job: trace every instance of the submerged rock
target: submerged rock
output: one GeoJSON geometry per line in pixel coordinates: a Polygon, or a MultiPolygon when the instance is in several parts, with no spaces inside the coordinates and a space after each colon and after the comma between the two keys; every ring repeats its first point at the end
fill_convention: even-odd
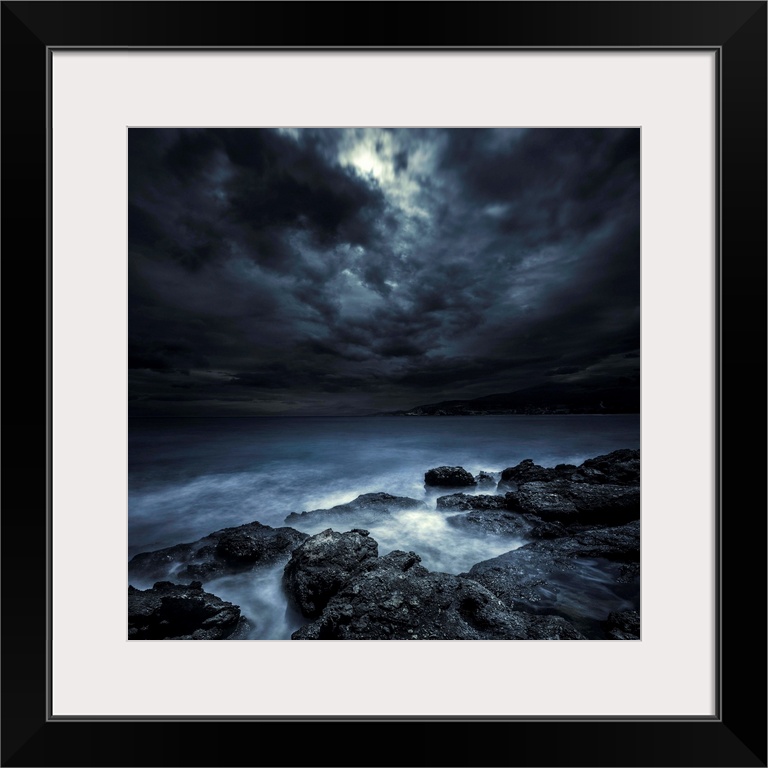
{"type": "Polygon", "coordinates": [[[524,516],[507,510],[505,496],[456,493],[436,498],[436,509],[443,511],[468,511],[468,514],[460,514],[446,518],[446,522],[454,527],[461,528],[475,534],[486,534],[506,536],[525,537],[534,524],[524,516]]]}
{"type": "Polygon", "coordinates": [[[161,580],[148,590],[138,590],[130,585],[128,589],[128,640],[190,639],[198,640],[242,639],[250,626],[242,616],[239,607],[203,590],[201,582],[194,581],[185,586],[161,580]]]}
{"type": "Polygon", "coordinates": [[[287,527],[272,528],[255,521],[245,525],[219,530],[193,543],[177,545],[152,552],[141,553],[133,557],[129,563],[129,575],[144,579],[198,579],[204,582],[222,575],[245,571],[257,567],[271,564],[288,557],[292,550],[307,538],[306,534],[287,527]]]}
{"type": "Polygon", "coordinates": [[[338,533],[328,529],[304,541],[293,553],[284,570],[283,583],[290,604],[304,616],[310,618],[318,617],[332,596],[372,559],[378,556],[377,542],[368,536],[368,531],[356,529],[345,533],[338,533]]]}
{"type": "Polygon", "coordinates": [[[523,538],[529,536],[534,524],[524,516],[513,512],[494,510],[481,510],[453,516],[447,518],[446,522],[454,527],[461,528],[476,534],[481,533],[502,536],[509,536],[523,538]]]}
{"type": "Polygon", "coordinates": [[[455,488],[473,486],[477,484],[475,478],[466,470],[462,467],[458,466],[442,466],[428,470],[425,474],[425,486],[430,487],[450,487],[455,488]]]}
{"type": "Polygon", "coordinates": [[[505,497],[501,496],[479,494],[475,495],[460,493],[454,493],[454,494],[438,497],[436,501],[436,508],[439,510],[453,510],[460,511],[469,510],[503,510],[507,507],[505,497]]]}
{"type": "Polygon", "coordinates": [[[326,522],[330,520],[345,522],[353,521],[361,524],[373,524],[385,517],[389,517],[392,512],[414,509],[427,509],[426,503],[407,497],[401,497],[382,492],[362,494],[352,501],[326,509],[319,509],[290,514],[285,518],[285,522],[293,524],[306,524],[321,521],[326,522]]]}
{"type": "Polygon", "coordinates": [[[489,488],[495,488],[497,485],[497,480],[492,474],[487,472],[482,471],[477,475],[475,477],[475,482],[478,487],[489,488]]]}
{"type": "Polygon", "coordinates": [[[623,526],[592,528],[575,532],[563,537],[554,537],[554,540],[544,540],[528,545],[528,549],[540,552],[550,552],[554,554],[569,557],[601,558],[624,563],[632,563],[639,562],[640,539],[640,521],[633,521],[623,526]]]}
{"type": "Polygon", "coordinates": [[[612,528],[594,528],[559,538],[538,540],[497,557],[474,565],[469,572],[461,575],[475,580],[487,588],[511,609],[564,616],[591,637],[603,639],[604,635],[600,623],[609,612],[635,609],[639,604],[639,522],[612,528]]]}
{"type": "Polygon", "coordinates": [[[395,551],[374,561],[347,582],[329,602],[317,620],[292,634],[294,640],[409,640],[534,639],[583,639],[582,635],[569,623],[558,617],[539,617],[510,610],[491,593],[474,581],[447,574],[430,572],[421,565],[419,556],[412,552],[395,551]]]}

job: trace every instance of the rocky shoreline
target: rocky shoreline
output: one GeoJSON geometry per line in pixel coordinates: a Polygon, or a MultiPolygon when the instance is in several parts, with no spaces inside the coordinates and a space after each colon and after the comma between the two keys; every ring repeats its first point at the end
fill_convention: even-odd
{"type": "Polygon", "coordinates": [[[640,453],[624,448],[575,465],[539,466],[529,459],[494,474],[484,472],[474,477],[462,467],[435,467],[424,472],[427,502],[380,492],[364,494],[344,505],[287,515],[285,527],[274,528],[255,522],[217,531],[197,541],[137,555],[129,563],[129,577],[139,581],[156,580],[152,589],[141,590],[129,585],[128,639],[244,639],[259,616],[242,616],[240,607],[205,591],[205,584],[220,576],[248,574],[284,564],[281,584],[287,607],[306,622],[290,636],[295,640],[352,639],[492,639],[539,640],[578,639],[639,640],[640,520],[640,453]],[[448,524],[470,535],[517,537],[524,544],[499,556],[476,563],[463,574],[447,574],[426,569],[418,553],[397,550],[382,554],[366,527],[403,510],[439,510],[448,524]],[[328,526],[313,536],[289,526],[308,524],[328,526]]]}

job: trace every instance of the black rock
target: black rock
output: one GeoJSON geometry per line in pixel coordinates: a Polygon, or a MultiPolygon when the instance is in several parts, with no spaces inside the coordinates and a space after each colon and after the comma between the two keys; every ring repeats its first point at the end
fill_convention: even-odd
{"type": "Polygon", "coordinates": [[[498,485],[498,491],[514,490],[523,483],[532,482],[547,482],[566,477],[576,470],[576,466],[561,464],[554,468],[546,468],[536,464],[530,459],[525,459],[515,466],[503,470],[498,485]]]}
{"type": "Polygon", "coordinates": [[[473,510],[502,510],[506,508],[506,502],[504,496],[486,495],[481,494],[475,495],[460,493],[457,493],[438,497],[436,501],[436,508],[439,510],[454,510],[458,511],[473,510]]]}
{"type": "Polygon", "coordinates": [[[179,569],[180,565],[188,562],[190,558],[194,556],[197,551],[196,545],[200,542],[179,544],[159,550],[137,554],[129,562],[129,575],[143,579],[161,579],[170,577],[179,569]]]}
{"type": "Polygon", "coordinates": [[[142,591],[128,586],[128,640],[188,639],[199,640],[239,639],[245,636],[249,625],[241,616],[240,608],[204,591],[200,582],[194,581],[185,586],[163,581],[156,583],[151,589],[142,591]]]}
{"type": "Polygon", "coordinates": [[[388,516],[395,511],[428,508],[424,502],[407,497],[401,497],[382,492],[362,494],[352,501],[326,509],[319,509],[290,514],[285,518],[286,522],[296,525],[319,522],[338,521],[342,523],[372,524],[388,516]]]}
{"type": "Polygon", "coordinates": [[[480,471],[478,475],[475,476],[475,482],[478,487],[489,488],[495,488],[497,485],[497,481],[493,475],[487,472],[480,471]]]}
{"type": "Polygon", "coordinates": [[[587,482],[600,482],[618,485],[638,485],[640,481],[640,450],[622,449],[587,460],[580,466],[572,479],[587,482]]]}
{"type": "Polygon", "coordinates": [[[372,559],[378,556],[377,542],[368,536],[368,531],[356,529],[345,533],[338,533],[328,529],[309,538],[294,551],[284,570],[283,585],[291,605],[306,617],[313,618],[318,617],[332,596],[372,559]]]}
{"type": "Polygon", "coordinates": [[[633,562],[623,563],[617,577],[617,582],[621,583],[632,584],[639,582],[640,574],[640,564],[639,561],[633,562]]]}
{"type": "Polygon", "coordinates": [[[622,526],[592,528],[571,533],[561,537],[549,537],[555,540],[538,541],[526,546],[538,552],[549,552],[566,557],[600,558],[625,563],[639,563],[640,537],[640,521],[634,521],[622,526]]]}
{"type": "Polygon", "coordinates": [[[533,539],[553,539],[569,535],[567,528],[558,522],[545,522],[543,521],[533,526],[528,535],[533,539]]]}
{"type": "Polygon", "coordinates": [[[222,575],[246,571],[253,568],[274,563],[287,558],[292,550],[307,538],[306,534],[287,527],[272,528],[255,521],[245,525],[219,530],[191,544],[182,544],[152,552],[141,553],[133,557],[129,563],[129,573],[136,578],[147,579],[198,579],[204,582],[222,575]]]}
{"type": "Polygon", "coordinates": [[[562,522],[593,522],[602,524],[613,525],[639,518],[640,510],[640,490],[638,486],[631,486],[608,484],[596,484],[561,480],[550,482],[531,482],[520,485],[517,491],[508,492],[505,497],[507,508],[516,512],[533,514],[547,521],[558,520],[562,522]]]}
{"type": "Polygon", "coordinates": [[[464,514],[448,517],[445,521],[455,527],[471,531],[476,534],[480,532],[493,535],[506,536],[512,536],[520,538],[528,537],[533,526],[531,522],[527,517],[513,512],[492,510],[474,511],[464,514]]]}
{"type": "Polygon", "coordinates": [[[523,483],[540,482],[551,482],[559,480],[567,480],[578,483],[624,485],[640,485],[640,450],[621,449],[589,459],[578,466],[567,464],[560,464],[552,468],[537,465],[529,458],[515,466],[503,470],[498,485],[498,491],[517,490],[523,483]]]}
{"type": "Polygon", "coordinates": [[[606,635],[608,639],[617,640],[640,640],[640,616],[638,611],[610,612],[605,625],[606,635]]]}
{"type": "Polygon", "coordinates": [[[428,470],[425,474],[425,486],[430,487],[451,487],[453,488],[475,486],[476,482],[475,478],[466,470],[462,467],[458,466],[452,467],[446,466],[442,466],[428,470]]]}
{"type": "Polygon", "coordinates": [[[625,526],[589,529],[561,538],[538,540],[495,558],[476,564],[463,576],[477,580],[512,609],[563,616],[571,621],[583,632],[593,638],[604,639],[602,621],[609,612],[636,609],[639,605],[639,522],[634,522],[625,526]]]}
{"type": "Polygon", "coordinates": [[[555,639],[583,639],[582,635],[568,622],[556,617],[539,617],[510,610],[485,588],[471,580],[447,574],[430,572],[419,564],[420,558],[414,553],[397,551],[374,561],[356,575],[331,599],[318,619],[295,632],[291,639],[302,640],[386,640],[555,639]]]}

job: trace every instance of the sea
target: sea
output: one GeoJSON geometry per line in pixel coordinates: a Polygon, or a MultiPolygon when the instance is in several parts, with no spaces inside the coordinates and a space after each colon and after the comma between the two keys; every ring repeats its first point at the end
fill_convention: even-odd
{"type": "MultiPolygon", "coordinates": [[[[383,492],[427,502],[430,509],[406,509],[377,524],[365,526],[378,543],[380,556],[396,549],[416,552],[429,570],[457,574],[468,571],[473,564],[502,554],[526,543],[518,539],[480,534],[475,536],[446,522],[451,513],[434,509],[435,492],[424,488],[424,472],[437,466],[461,466],[474,475],[484,471],[495,475],[527,458],[545,467],[563,463],[579,464],[589,458],[621,448],[640,448],[640,415],[589,415],[508,415],[498,416],[249,418],[133,418],[129,420],[129,560],[133,555],[199,539],[217,530],[254,521],[274,527],[284,526],[289,513],[333,507],[370,492],[383,492]]],[[[238,605],[253,626],[248,639],[286,640],[304,622],[287,608],[280,584],[283,562],[251,574],[226,577],[207,582],[204,589],[238,605]]],[[[321,521],[293,526],[312,535],[328,526],[321,521]]],[[[143,590],[152,584],[131,580],[132,585],[143,590]]]]}

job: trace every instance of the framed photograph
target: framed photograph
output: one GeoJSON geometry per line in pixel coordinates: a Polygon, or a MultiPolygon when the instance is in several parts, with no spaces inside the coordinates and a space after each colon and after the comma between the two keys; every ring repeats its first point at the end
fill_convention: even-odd
{"type": "Polygon", "coordinates": [[[279,765],[766,765],[764,440],[737,453],[734,399],[746,405],[744,419],[765,429],[766,3],[3,3],[5,286],[37,285],[46,369],[36,378],[16,367],[42,358],[12,300],[6,398],[14,413],[39,386],[40,430],[8,418],[14,446],[41,432],[46,421],[45,483],[29,483],[26,465],[6,453],[3,765],[227,765],[255,762],[241,747],[240,733],[270,745],[257,762],[279,765]],[[326,746],[353,723],[378,743],[375,757],[326,746]],[[418,755],[371,729],[423,727],[418,755]],[[340,39],[323,39],[321,21],[339,14],[340,39]],[[441,15],[439,28],[410,19],[417,9],[441,15]],[[746,701],[736,683],[751,680],[758,695],[746,701]]]}

